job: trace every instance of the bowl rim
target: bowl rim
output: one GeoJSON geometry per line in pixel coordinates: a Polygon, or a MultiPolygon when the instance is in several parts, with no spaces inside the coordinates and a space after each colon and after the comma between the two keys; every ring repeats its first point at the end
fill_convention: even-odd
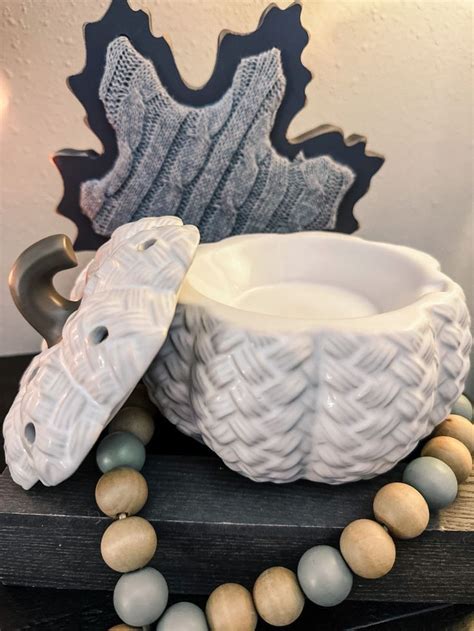
{"type": "Polygon", "coordinates": [[[179,298],[179,304],[188,307],[196,307],[204,309],[208,314],[240,327],[257,331],[290,333],[295,331],[310,332],[337,330],[383,332],[411,328],[422,318],[426,318],[426,311],[436,305],[452,302],[453,294],[464,297],[461,287],[445,274],[441,272],[439,261],[427,253],[410,247],[365,239],[359,236],[323,231],[307,231],[290,233],[266,233],[235,235],[214,243],[200,244],[193,263],[184,281],[179,298]],[[396,309],[369,315],[350,318],[329,319],[313,318],[298,318],[241,309],[219,301],[204,294],[194,286],[192,273],[195,262],[205,254],[226,247],[233,242],[247,240],[259,240],[266,241],[276,239],[294,240],[302,236],[312,238],[330,240],[337,242],[356,240],[371,248],[395,252],[423,267],[430,274],[430,283],[435,289],[421,296],[409,304],[396,309]]]}

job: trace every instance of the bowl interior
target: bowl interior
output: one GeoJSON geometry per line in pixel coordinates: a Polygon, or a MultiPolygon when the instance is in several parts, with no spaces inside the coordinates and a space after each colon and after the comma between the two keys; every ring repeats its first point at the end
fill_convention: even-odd
{"type": "Polygon", "coordinates": [[[215,244],[200,246],[194,262],[187,276],[187,283],[201,294],[212,300],[249,312],[295,318],[327,319],[358,318],[391,311],[405,307],[428,293],[442,289],[437,271],[424,254],[408,249],[335,234],[309,232],[284,235],[271,234],[234,237],[215,244]]]}

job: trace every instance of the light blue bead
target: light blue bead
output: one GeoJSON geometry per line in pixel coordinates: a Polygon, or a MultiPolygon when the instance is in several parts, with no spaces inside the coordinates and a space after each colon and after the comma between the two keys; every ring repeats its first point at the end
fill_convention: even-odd
{"type": "Polygon", "coordinates": [[[208,627],[205,616],[202,610],[194,604],[187,602],[180,602],[172,606],[167,610],[159,621],[155,631],[208,631],[208,627]]]}
{"type": "Polygon", "coordinates": [[[466,418],[471,421],[473,420],[473,408],[471,403],[465,395],[461,395],[454,405],[451,411],[452,414],[460,415],[466,418]]]}
{"type": "Polygon", "coordinates": [[[309,549],[302,556],[298,564],[297,573],[300,585],[307,598],[318,605],[326,607],[336,606],[347,598],[352,588],[353,580],[352,574],[338,550],[330,546],[320,545],[309,549]]]}
{"type": "Polygon", "coordinates": [[[168,600],[168,586],[162,574],[154,568],[147,567],[142,569],[122,575],[114,588],[113,601],[115,611],[122,621],[131,626],[140,627],[154,623],[162,614],[166,607],[168,600]]]}
{"type": "Polygon", "coordinates": [[[128,432],[114,432],[104,437],[97,448],[96,457],[97,464],[101,471],[104,473],[120,466],[127,466],[140,471],[145,463],[146,454],[144,445],[135,435],[128,432]]]}
{"type": "Polygon", "coordinates": [[[441,460],[428,456],[415,459],[405,467],[403,475],[403,482],[412,486],[422,494],[431,509],[435,511],[450,505],[456,498],[458,490],[458,485],[456,477],[451,468],[441,460]]]}

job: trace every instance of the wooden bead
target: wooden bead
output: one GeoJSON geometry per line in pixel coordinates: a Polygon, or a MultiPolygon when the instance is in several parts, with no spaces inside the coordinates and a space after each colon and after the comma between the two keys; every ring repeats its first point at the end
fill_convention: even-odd
{"type": "Polygon", "coordinates": [[[155,631],[208,631],[208,627],[205,615],[201,608],[192,603],[183,601],[176,603],[169,607],[160,618],[155,631]]]}
{"type": "Polygon", "coordinates": [[[253,590],[254,603],[258,613],[264,621],[273,626],[285,626],[290,624],[297,620],[301,614],[304,606],[304,596],[297,580],[295,573],[288,569],[283,567],[272,567],[260,574],[255,583],[253,590]]]}
{"type": "Polygon", "coordinates": [[[448,436],[456,439],[463,443],[468,449],[471,454],[474,452],[474,425],[468,420],[462,416],[453,414],[450,414],[435,430],[432,436],[448,436]]]}
{"type": "Polygon", "coordinates": [[[153,416],[158,412],[157,408],[149,398],[147,389],[144,383],[139,382],[126,401],[122,407],[139,407],[145,409],[153,416]]]}
{"type": "Polygon", "coordinates": [[[298,579],[301,589],[309,600],[318,605],[326,607],[332,607],[338,605],[348,597],[353,585],[353,576],[338,549],[325,545],[318,545],[309,549],[303,554],[298,563],[297,572],[298,579]]]}
{"type": "Polygon", "coordinates": [[[139,471],[143,468],[146,458],[146,452],[143,443],[134,435],[129,432],[120,431],[109,434],[102,439],[99,444],[96,453],[96,459],[99,469],[104,473],[118,467],[130,467],[139,471]]]}
{"type": "Polygon", "coordinates": [[[149,443],[154,433],[155,426],[153,418],[148,411],[140,407],[123,407],[117,414],[110,423],[108,427],[108,433],[119,431],[123,431],[133,433],[145,446],[149,443]]]}
{"type": "Polygon", "coordinates": [[[451,414],[461,415],[469,420],[469,421],[473,420],[473,408],[471,403],[465,395],[461,395],[454,405],[451,411],[451,414]]]}
{"type": "Polygon", "coordinates": [[[233,583],[227,583],[219,586],[211,593],[207,601],[206,608],[206,614],[211,631],[255,631],[257,624],[257,615],[251,595],[249,591],[241,585],[233,583]]]}
{"type": "Polygon", "coordinates": [[[468,449],[463,443],[456,439],[449,436],[438,436],[428,441],[424,446],[421,453],[422,456],[430,456],[443,461],[451,468],[456,476],[458,483],[462,482],[468,478],[472,469],[472,457],[468,449]]]}
{"type": "Polygon", "coordinates": [[[396,556],[395,544],[390,536],[382,526],[373,520],[360,519],[352,522],[343,530],[340,540],[340,550],[346,562],[355,574],[364,578],[373,579],[382,577],[392,569],[396,556]]]}
{"type": "Polygon", "coordinates": [[[107,631],[136,631],[134,630],[140,631],[140,627],[133,627],[126,624],[119,624],[109,628],[109,630],[107,631]]]}
{"type": "Polygon", "coordinates": [[[144,627],[153,624],[162,615],[166,608],[169,596],[169,588],[163,575],[153,567],[146,567],[139,570],[123,574],[116,583],[113,595],[113,603],[116,613],[123,622],[131,626],[144,627]]]}
{"type": "Polygon", "coordinates": [[[393,535],[401,539],[410,539],[419,536],[427,527],[429,520],[429,506],[419,491],[407,484],[396,482],[385,485],[377,492],[373,504],[374,515],[378,521],[386,526],[393,535]]]}
{"type": "Polygon", "coordinates": [[[148,489],[146,481],[142,474],[134,469],[129,467],[120,467],[103,474],[96,485],[95,494],[96,503],[101,511],[110,517],[114,518],[122,514],[129,516],[137,513],[142,509],[146,502],[148,497],[148,489]]]}
{"type": "Polygon", "coordinates": [[[444,462],[436,458],[427,456],[417,458],[409,463],[405,469],[403,475],[403,482],[417,489],[423,496],[431,510],[437,511],[448,506],[453,503],[456,498],[458,491],[458,485],[456,477],[451,468],[444,462]]]}
{"type": "Polygon", "coordinates": [[[101,552],[104,562],[113,570],[123,573],[135,571],[143,567],[151,560],[155,553],[157,545],[157,538],[153,526],[145,519],[136,516],[117,520],[108,526],[103,535],[101,542],[101,552]]]}

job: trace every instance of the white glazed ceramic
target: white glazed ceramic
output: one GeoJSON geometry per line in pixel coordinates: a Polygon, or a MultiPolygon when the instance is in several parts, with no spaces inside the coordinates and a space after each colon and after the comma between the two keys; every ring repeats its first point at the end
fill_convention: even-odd
{"type": "Polygon", "coordinates": [[[19,392],[4,422],[6,461],[13,479],[26,490],[39,480],[47,486],[58,484],[73,473],[93,446],[101,432],[135,387],[162,344],[173,316],[181,284],[194,255],[200,237],[195,226],[183,226],[181,220],[175,217],[146,218],[117,229],[110,240],[98,250],[94,259],[76,281],[75,296],[82,299],[79,309],[69,317],[63,329],[61,341],[35,357],[22,378],[19,392]]]}
{"type": "Polygon", "coordinates": [[[470,335],[469,316],[461,288],[440,271],[436,259],[413,249],[368,241],[338,234],[304,232],[285,235],[269,234],[236,236],[214,244],[201,245],[184,283],[175,317],[167,338],[145,379],[151,398],[181,431],[205,442],[231,468],[257,481],[289,482],[301,478],[335,484],[371,477],[385,472],[406,455],[443,419],[462,391],[469,364],[470,335]]]}

